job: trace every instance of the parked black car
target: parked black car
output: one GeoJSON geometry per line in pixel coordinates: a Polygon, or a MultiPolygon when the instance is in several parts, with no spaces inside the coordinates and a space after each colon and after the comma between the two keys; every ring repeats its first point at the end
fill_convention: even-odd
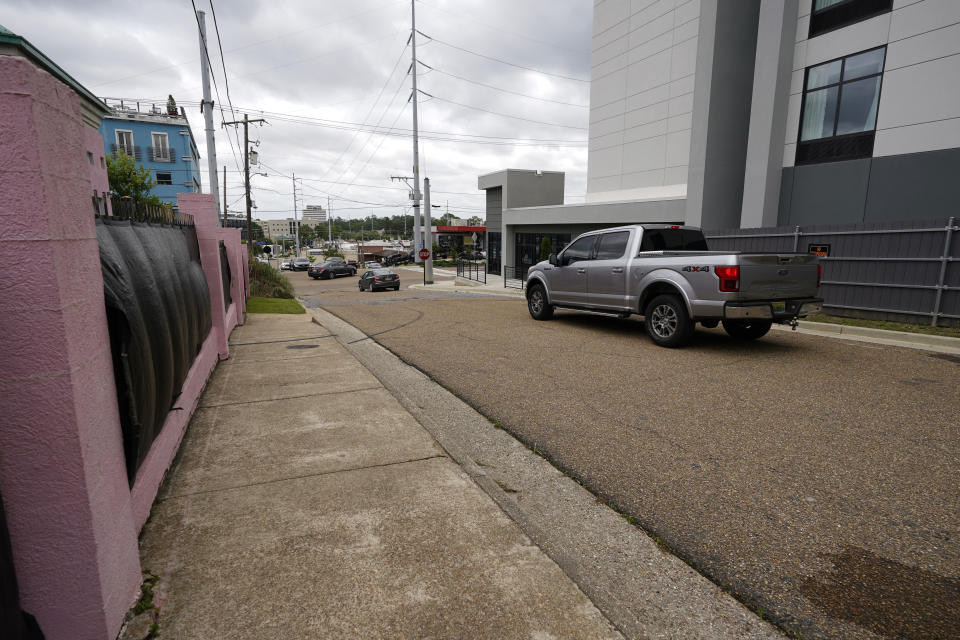
{"type": "Polygon", "coordinates": [[[396,254],[386,257],[383,262],[386,266],[409,264],[414,263],[414,257],[412,252],[404,253],[396,254]]]}
{"type": "Polygon", "coordinates": [[[400,280],[398,275],[390,269],[386,268],[381,268],[368,271],[359,278],[358,287],[360,291],[367,289],[374,291],[378,289],[390,289],[399,290],[400,286],[400,280]]]}
{"type": "Polygon", "coordinates": [[[294,259],[291,265],[291,270],[296,271],[305,271],[310,267],[310,263],[309,259],[303,257],[299,257],[294,259]]]}
{"type": "Polygon", "coordinates": [[[328,261],[310,266],[307,272],[310,277],[316,279],[329,279],[335,277],[342,276],[355,275],[357,271],[355,266],[347,264],[340,259],[339,261],[328,261]]]}

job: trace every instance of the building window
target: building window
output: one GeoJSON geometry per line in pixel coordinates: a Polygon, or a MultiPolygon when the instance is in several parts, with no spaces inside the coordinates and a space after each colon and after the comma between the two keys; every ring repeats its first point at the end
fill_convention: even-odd
{"type": "Polygon", "coordinates": [[[172,174],[168,172],[157,172],[156,175],[157,185],[172,185],[172,174]]]}
{"type": "Polygon", "coordinates": [[[154,161],[167,162],[171,160],[171,156],[168,141],[168,137],[166,133],[162,133],[152,132],[152,141],[153,145],[152,150],[152,157],[154,161]]]}
{"type": "Polygon", "coordinates": [[[118,151],[121,151],[127,155],[133,157],[135,156],[134,148],[133,135],[132,131],[126,130],[118,130],[115,131],[117,143],[116,144],[118,151]]]}
{"type": "Polygon", "coordinates": [[[870,157],[872,153],[886,47],[880,47],[806,69],[796,164],[805,164],[870,157]]]}
{"type": "Polygon", "coordinates": [[[105,163],[105,159],[102,155],[100,158],[100,161],[101,169],[105,169],[106,167],[105,163]]]}
{"type": "Polygon", "coordinates": [[[94,165],[94,158],[93,153],[88,151],[87,154],[88,161],[90,165],[94,165]]]}
{"type": "Polygon", "coordinates": [[[812,38],[823,33],[859,22],[883,13],[891,12],[892,6],[892,0],[812,0],[812,5],[808,38],[812,38]]]}

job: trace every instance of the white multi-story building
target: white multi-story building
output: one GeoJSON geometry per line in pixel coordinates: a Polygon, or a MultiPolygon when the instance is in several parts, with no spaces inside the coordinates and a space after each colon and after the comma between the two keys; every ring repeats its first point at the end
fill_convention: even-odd
{"type": "Polygon", "coordinates": [[[321,205],[306,205],[302,213],[302,220],[303,224],[314,226],[318,224],[327,224],[327,212],[321,205]]]}
{"type": "Polygon", "coordinates": [[[591,81],[587,192],[584,204],[563,205],[563,173],[504,170],[479,177],[479,187],[487,192],[488,250],[508,265],[522,266],[546,235],[560,243],[582,230],[625,223],[664,222],[698,225],[707,229],[946,218],[960,210],[960,56],[960,1],[950,0],[595,0],[591,81]]]}

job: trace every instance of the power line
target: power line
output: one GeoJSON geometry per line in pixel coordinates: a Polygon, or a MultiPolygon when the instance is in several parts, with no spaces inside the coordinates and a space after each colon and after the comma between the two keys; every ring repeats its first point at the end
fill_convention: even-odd
{"type": "Polygon", "coordinates": [[[521,65],[489,56],[455,45],[439,39],[433,38],[419,31],[422,36],[432,41],[460,51],[464,52],[489,60],[513,67],[549,76],[567,80],[585,83],[589,83],[591,80],[557,74],[521,65]]]}
{"type": "MultiPolygon", "coordinates": [[[[222,66],[222,72],[224,76],[226,93],[231,112],[231,116],[233,120],[237,120],[235,111],[232,104],[232,100],[229,87],[229,81],[226,70],[221,38],[218,26],[215,10],[213,4],[213,0],[208,0],[211,9],[211,13],[214,21],[215,31],[217,37],[222,66]]],[[[236,138],[238,146],[240,144],[237,130],[234,127],[234,134],[236,138]]],[[[225,115],[221,106],[220,106],[222,122],[225,121],[225,115]]],[[[244,149],[244,154],[248,151],[244,149]]],[[[228,133],[228,141],[230,140],[228,133]]]]}
{"type": "Polygon", "coordinates": [[[492,25],[483,21],[463,10],[458,6],[456,12],[446,10],[434,4],[427,3],[422,0],[415,0],[419,3],[446,14],[462,20],[468,20],[470,25],[473,26],[478,24],[487,28],[501,36],[505,34],[527,40],[535,43],[549,46],[582,55],[589,55],[590,51],[586,51],[575,49],[553,42],[538,39],[531,36],[507,29],[500,25],[492,25]]]}
{"type": "MultiPolygon", "coordinates": [[[[407,48],[409,45],[405,44],[400,53],[392,69],[388,75],[375,100],[366,114],[363,119],[364,124],[369,117],[370,117],[379,101],[402,60],[407,48]]],[[[357,129],[348,144],[333,163],[330,164],[322,177],[326,177],[335,165],[340,162],[345,154],[353,144],[361,130],[357,129]]],[[[390,103],[391,105],[396,96],[396,94],[391,99],[390,103]]]]}
{"type": "Polygon", "coordinates": [[[435,99],[462,107],[483,112],[490,114],[538,124],[571,129],[587,131],[587,127],[581,127],[570,125],[565,125],[536,120],[493,111],[482,108],[469,105],[450,100],[419,91],[435,99]]]}
{"type": "MultiPolygon", "coordinates": [[[[421,137],[439,141],[516,146],[534,146],[568,148],[584,147],[587,143],[587,139],[564,139],[516,138],[500,136],[490,136],[444,131],[420,130],[421,137]]],[[[366,125],[358,123],[275,112],[251,107],[237,107],[237,110],[260,114],[276,121],[347,131],[375,131],[381,135],[410,137],[412,129],[396,128],[391,132],[377,131],[373,125],[366,125]]],[[[152,99],[140,98],[121,98],[107,97],[104,99],[121,100],[135,102],[150,102],[152,99]]],[[[182,101],[183,105],[198,105],[198,102],[182,101]]]]}
{"type": "Polygon", "coordinates": [[[473,84],[505,93],[541,101],[562,105],[583,108],[589,108],[589,105],[566,102],[544,98],[510,90],[479,82],[430,66],[425,63],[417,61],[422,65],[435,72],[473,84]]]}

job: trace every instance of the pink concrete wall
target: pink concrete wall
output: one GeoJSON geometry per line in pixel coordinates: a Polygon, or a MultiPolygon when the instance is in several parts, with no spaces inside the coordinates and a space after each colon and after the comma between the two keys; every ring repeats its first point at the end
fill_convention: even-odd
{"type": "Polygon", "coordinates": [[[233,328],[239,323],[237,309],[240,304],[245,310],[245,299],[236,286],[231,291],[233,302],[225,312],[221,273],[219,241],[224,240],[229,258],[240,251],[239,230],[220,229],[217,225],[217,215],[213,197],[208,194],[192,194],[180,193],[178,197],[178,208],[181,213],[193,215],[204,274],[210,291],[212,328],[193,364],[183,385],[177,403],[179,410],[169,412],[163,427],[138,471],[131,494],[134,524],[138,530],[143,526],[167,470],[172,463],[206,383],[218,360],[229,357],[228,337],[233,328]]]}
{"type": "Polygon", "coordinates": [[[154,441],[149,452],[137,472],[134,485],[131,491],[132,514],[134,527],[138,532],[148,519],[153,503],[167,471],[172,463],[207,381],[218,361],[218,337],[215,331],[211,330],[194,361],[183,385],[175,409],[169,412],[160,433],[154,441]]]}
{"type": "Polygon", "coordinates": [[[85,130],[85,151],[93,156],[93,164],[89,164],[89,155],[88,162],[92,197],[94,191],[105,199],[105,205],[109,214],[111,209],[110,198],[105,197],[109,189],[108,175],[105,166],[105,150],[103,138],[97,129],[87,126],[85,130]]]}
{"type": "Polygon", "coordinates": [[[0,148],[5,156],[0,168],[0,351],[4,357],[0,376],[0,479],[23,608],[36,616],[47,639],[114,638],[140,583],[138,550],[125,469],[91,199],[91,174],[86,155],[87,127],[81,120],[81,100],[70,88],[21,57],[0,55],[0,148]],[[36,256],[43,256],[45,268],[37,268],[36,256]]]}
{"type": "Polygon", "coordinates": [[[212,195],[181,194],[180,210],[195,216],[203,266],[211,294],[212,328],[183,385],[177,411],[171,411],[138,473],[132,490],[128,488],[91,197],[93,188],[106,189],[106,173],[90,166],[86,152],[95,141],[102,153],[102,138],[81,120],[81,99],[69,88],[22,57],[0,55],[0,148],[5,153],[0,168],[0,376],[0,481],[23,610],[35,615],[47,639],[115,638],[141,582],[137,537],[217,359],[228,357],[228,332],[242,319],[245,303],[246,261],[238,234],[217,228],[212,195]],[[232,267],[238,260],[231,307],[224,313],[219,239],[224,239],[232,267]],[[35,256],[47,257],[45,268],[37,268],[35,256]]]}

